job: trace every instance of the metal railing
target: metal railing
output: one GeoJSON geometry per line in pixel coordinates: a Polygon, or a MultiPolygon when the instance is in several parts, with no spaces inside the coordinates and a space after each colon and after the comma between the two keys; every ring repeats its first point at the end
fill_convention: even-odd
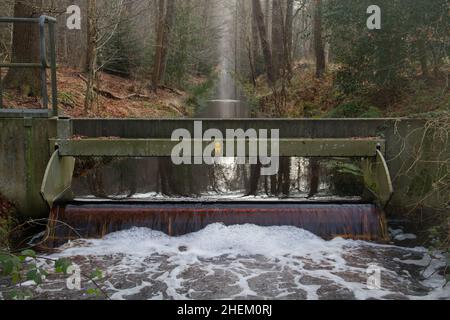
{"type": "MultiPolygon", "coordinates": [[[[40,42],[40,62],[12,63],[0,63],[0,76],[2,67],[3,68],[40,68],[42,105],[43,109],[39,111],[35,109],[6,109],[7,113],[12,114],[16,113],[21,114],[29,113],[34,114],[40,113],[43,114],[47,113],[47,116],[58,117],[58,100],[57,85],[56,62],[56,54],[55,25],[57,20],[55,18],[43,15],[38,18],[24,18],[0,17],[0,24],[16,24],[20,23],[29,24],[39,24],[40,42]],[[52,106],[52,110],[48,110],[49,101],[47,89],[47,69],[51,69],[52,106]],[[48,25],[50,53],[50,66],[47,59],[46,36],[46,25],[48,25]]],[[[0,114],[3,108],[3,84],[0,77],[0,114]]]]}

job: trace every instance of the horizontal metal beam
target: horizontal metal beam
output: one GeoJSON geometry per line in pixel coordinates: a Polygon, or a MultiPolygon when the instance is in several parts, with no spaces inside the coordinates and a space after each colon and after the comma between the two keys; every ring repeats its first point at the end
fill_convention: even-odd
{"type": "Polygon", "coordinates": [[[49,114],[50,112],[49,110],[41,109],[0,109],[0,118],[49,118],[49,114]]]}
{"type": "MultiPolygon", "coordinates": [[[[50,142],[58,144],[60,156],[86,157],[84,156],[103,157],[166,157],[171,156],[173,148],[181,142],[164,139],[106,139],[59,140],[54,140],[50,142]]],[[[385,141],[377,138],[367,138],[363,139],[279,139],[279,150],[280,156],[291,157],[374,157],[377,155],[377,147],[381,148],[381,152],[385,152],[385,141]]],[[[249,140],[224,140],[222,145],[219,144],[216,148],[223,148],[225,154],[227,145],[233,145],[236,152],[238,143],[245,143],[246,156],[248,156],[250,144],[249,140]]],[[[203,149],[212,143],[209,141],[189,140],[192,152],[193,153],[195,143],[202,143],[203,149]]],[[[268,154],[272,155],[271,146],[272,140],[263,140],[267,142],[268,154]]],[[[264,142],[259,139],[259,143],[264,142]]]]}
{"type": "MultiPolygon", "coordinates": [[[[40,23],[41,18],[40,17],[34,18],[26,18],[6,17],[0,17],[0,23],[40,23]]],[[[56,18],[51,17],[47,16],[40,16],[44,18],[46,23],[55,23],[57,22],[56,18]]]]}

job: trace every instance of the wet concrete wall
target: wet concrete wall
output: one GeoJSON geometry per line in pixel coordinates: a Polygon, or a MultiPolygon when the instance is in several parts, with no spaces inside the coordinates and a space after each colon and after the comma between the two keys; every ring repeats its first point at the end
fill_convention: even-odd
{"type": "Polygon", "coordinates": [[[55,122],[47,119],[25,119],[27,118],[8,119],[0,118],[0,193],[15,204],[23,217],[45,217],[48,213],[48,209],[40,195],[40,188],[47,164],[50,158],[50,146],[48,142],[49,138],[55,136],[56,132],[55,122]]]}

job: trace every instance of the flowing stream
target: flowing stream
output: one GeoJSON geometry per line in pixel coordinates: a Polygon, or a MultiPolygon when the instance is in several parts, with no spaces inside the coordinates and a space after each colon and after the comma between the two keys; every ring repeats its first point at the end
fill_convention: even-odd
{"type": "MultiPolygon", "coordinates": [[[[179,237],[170,237],[162,233],[143,228],[136,228],[111,234],[100,240],[79,240],[65,245],[53,258],[68,257],[78,265],[85,275],[97,269],[103,270],[104,278],[97,282],[112,299],[154,300],[167,299],[334,299],[450,299],[450,286],[444,287],[445,280],[442,276],[444,261],[441,255],[431,256],[424,248],[405,248],[341,239],[326,241],[306,231],[291,227],[259,227],[252,225],[233,226],[227,227],[220,224],[213,224],[199,232],[179,237]],[[375,282],[376,286],[367,286],[371,269],[379,272],[379,283],[375,282]]],[[[102,298],[81,293],[95,285],[85,280],[81,281],[82,291],[67,289],[66,277],[59,275],[51,275],[39,288],[27,282],[21,286],[32,289],[37,299],[93,299],[102,298]]],[[[43,267],[53,267],[45,261],[40,262],[43,267]]]]}

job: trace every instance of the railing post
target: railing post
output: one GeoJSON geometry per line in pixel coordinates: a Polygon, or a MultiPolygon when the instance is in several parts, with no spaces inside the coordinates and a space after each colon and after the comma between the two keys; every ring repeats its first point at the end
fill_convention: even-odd
{"type": "Polygon", "coordinates": [[[40,36],[40,45],[41,79],[41,90],[43,106],[44,109],[48,109],[48,103],[47,82],[47,76],[46,71],[47,67],[46,48],[45,26],[46,20],[45,16],[41,16],[39,20],[40,36]]]}
{"type": "Polygon", "coordinates": [[[72,121],[70,118],[58,118],[57,121],[57,139],[64,140],[70,139],[71,138],[73,134],[73,130],[72,121]]]}
{"type": "Polygon", "coordinates": [[[2,73],[2,69],[0,66],[0,109],[3,109],[3,88],[2,73]]]}
{"type": "Polygon", "coordinates": [[[53,117],[58,117],[59,113],[58,106],[58,96],[57,85],[56,56],[55,33],[55,24],[53,21],[49,21],[48,24],[49,30],[51,63],[51,73],[52,95],[52,101],[53,117]]]}

